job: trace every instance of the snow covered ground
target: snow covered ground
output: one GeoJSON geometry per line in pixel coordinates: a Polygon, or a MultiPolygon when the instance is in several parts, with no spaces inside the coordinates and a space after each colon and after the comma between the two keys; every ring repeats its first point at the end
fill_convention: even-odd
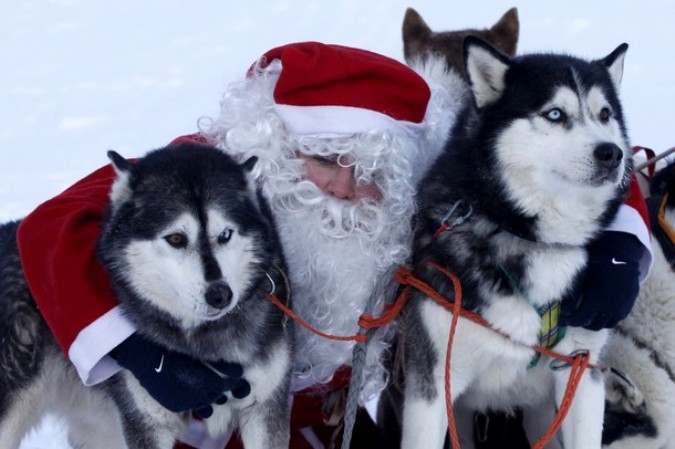
{"type": "MultiPolygon", "coordinates": [[[[510,6],[518,6],[521,23],[521,51],[563,51],[590,58],[603,57],[624,41],[630,44],[625,66],[622,97],[633,143],[651,147],[659,152],[675,145],[674,136],[668,135],[675,118],[675,50],[674,3],[670,0],[631,1],[627,0],[569,0],[564,2],[471,0],[462,2],[454,0],[276,0],[241,2],[211,0],[120,0],[113,2],[78,0],[24,0],[5,3],[0,21],[0,221],[19,218],[90,171],[106,163],[105,152],[111,148],[128,157],[168,143],[173,137],[195,131],[198,116],[216,114],[222,86],[229,80],[242,76],[252,61],[269,48],[293,41],[314,40],[366,48],[402,60],[400,29],[405,8],[412,5],[435,30],[491,26],[510,6]]],[[[68,448],[59,425],[51,421],[22,445],[22,449],[68,448]]]]}

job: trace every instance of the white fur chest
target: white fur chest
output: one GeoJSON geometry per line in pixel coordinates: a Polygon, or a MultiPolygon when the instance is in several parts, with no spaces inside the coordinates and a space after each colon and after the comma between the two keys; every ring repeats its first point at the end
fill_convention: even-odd
{"type": "Polygon", "coordinates": [[[587,259],[586,253],[582,248],[574,247],[564,247],[552,246],[529,252],[526,256],[526,275],[522,282],[526,288],[528,299],[534,306],[541,306],[553,301],[560,300],[579,271],[583,269],[587,259]]]}
{"type": "MultiPolygon", "coordinates": [[[[518,277],[503,267],[502,272],[509,278],[512,285],[518,284],[516,295],[534,307],[538,307],[560,299],[566,292],[577,273],[584,268],[587,260],[587,254],[583,248],[576,246],[543,244],[524,240],[506,232],[494,236],[493,246],[496,250],[497,262],[507,268],[509,260],[522,259],[522,275],[518,277]]],[[[492,295],[487,291],[484,295],[492,295]]]]}

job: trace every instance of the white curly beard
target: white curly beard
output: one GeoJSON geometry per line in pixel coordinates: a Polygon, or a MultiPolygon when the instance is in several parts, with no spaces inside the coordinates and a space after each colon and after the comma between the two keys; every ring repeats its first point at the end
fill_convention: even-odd
{"type": "MultiPolygon", "coordinates": [[[[289,192],[271,197],[271,205],[276,217],[290,272],[290,277],[293,293],[293,309],[314,328],[331,335],[354,335],[358,330],[358,318],[363,312],[377,279],[392,265],[403,263],[407,253],[406,247],[409,225],[401,222],[400,217],[392,217],[378,205],[362,200],[355,202],[342,201],[325,194],[309,181],[296,182],[289,192]]],[[[328,382],[341,365],[350,365],[354,343],[326,339],[300,327],[296,327],[294,387],[300,389],[312,384],[328,382]]],[[[382,353],[389,345],[384,332],[379,332],[369,342],[366,366],[366,388],[361,397],[366,398],[384,387],[387,378],[381,364],[382,353]]],[[[379,298],[375,314],[382,310],[383,298],[379,298]]]]}

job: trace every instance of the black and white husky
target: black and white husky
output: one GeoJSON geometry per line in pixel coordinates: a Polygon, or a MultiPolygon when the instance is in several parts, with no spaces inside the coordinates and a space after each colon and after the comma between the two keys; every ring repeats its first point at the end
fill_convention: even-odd
{"type": "MultiPolygon", "coordinates": [[[[97,253],[110,274],[116,295],[141,334],[159,344],[208,362],[223,359],[241,364],[252,391],[249,397],[216,406],[213,414],[206,422],[210,432],[220,436],[238,424],[246,448],[287,448],[289,432],[288,388],[291,364],[292,340],[280,310],[266,298],[273,288],[281,301],[288,297],[282,253],[268,206],[247,176],[257,161],[254,157],[240,165],[220,150],[191,143],[155,150],[132,164],[114,152],[109,152],[117,177],[111,190],[111,199],[97,253]],[[213,291],[229,291],[222,301],[213,301],[213,291]],[[176,245],[168,236],[180,236],[180,245],[176,245]]],[[[96,448],[130,448],[172,448],[175,437],[187,429],[188,413],[170,413],[151,398],[130,372],[123,370],[96,388],[84,388],[69,362],[63,357],[27,289],[14,241],[17,221],[0,227],[0,394],[0,446],[17,449],[22,437],[46,410],[65,414],[79,432],[85,431],[88,412],[99,418],[92,422],[96,448]]]]}
{"type": "Polygon", "coordinates": [[[603,351],[602,363],[612,368],[606,375],[607,399],[603,444],[612,449],[675,449],[675,163],[671,163],[655,175],[652,186],[659,184],[647,200],[650,215],[654,260],[650,275],[641,286],[636,304],[630,315],[611,331],[607,344],[603,351]]]}
{"type": "MultiPolygon", "coordinates": [[[[537,54],[508,58],[477,38],[465,38],[465,60],[473,100],[462,113],[445,150],[420,186],[414,253],[415,274],[450,300],[455,300],[452,281],[433,264],[449,270],[461,280],[461,307],[478,314],[503,335],[466,319],[459,319],[451,356],[451,400],[465,410],[508,409],[515,406],[531,411],[551,400],[560,405],[570,372],[569,366],[560,367],[547,356],[538,357],[531,346],[539,344],[543,310],[561,300],[587,262],[586,246],[609,223],[626,195],[632,163],[618,94],[627,44],[623,44],[605,58],[591,62],[565,55],[537,54]]],[[[442,448],[446,433],[445,364],[452,314],[414,288],[404,321],[405,385],[402,448],[442,448]]],[[[600,449],[604,402],[603,378],[597,370],[585,371],[561,433],[567,449],[600,449]]],[[[579,328],[557,329],[560,339],[554,349],[561,354],[589,351],[591,363],[596,362],[607,335],[606,331],[594,332],[579,328]]],[[[458,421],[458,428],[470,429],[473,423],[458,421]]],[[[474,447],[467,439],[461,448],[474,447]]]]}

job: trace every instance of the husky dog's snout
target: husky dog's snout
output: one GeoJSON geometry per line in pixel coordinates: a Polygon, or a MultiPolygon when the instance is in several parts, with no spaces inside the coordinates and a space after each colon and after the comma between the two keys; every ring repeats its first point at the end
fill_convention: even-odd
{"type": "Polygon", "coordinates": [[[599,167],[610,171],[616,169],[620,164],[623,158],[623,152],[620,147],[615,144],[607,142],[596,145],[593,155],[598,164],[599,167]]]}
{"type": "Polygon", "coordinates": [[[232,299],[233,294],[231,288],[224,281],[220,281],[210,284],[208,287],[205,294],[206,303],[215,308],[224,309],[229,305],[232,299]]]}

